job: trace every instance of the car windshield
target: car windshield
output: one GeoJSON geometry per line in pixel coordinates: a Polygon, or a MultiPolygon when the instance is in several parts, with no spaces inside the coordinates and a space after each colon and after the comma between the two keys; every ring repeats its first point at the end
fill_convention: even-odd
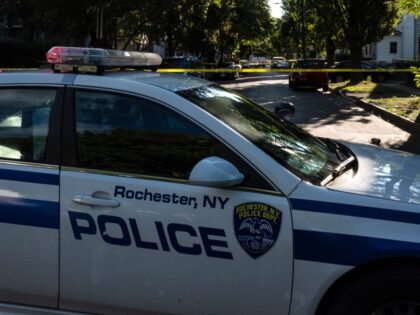
{"type": "Polygon", "coordinates": [[[288,121],[278,119],[269,111],[247,99],[239,95],[215,85],[211,85],[177,92],[183,97],[196,104],[219,119],[238,132],[296,175],[305,180],[317,185],[335,169],[341,162],[324,142],[304,131],[288,121]]]}

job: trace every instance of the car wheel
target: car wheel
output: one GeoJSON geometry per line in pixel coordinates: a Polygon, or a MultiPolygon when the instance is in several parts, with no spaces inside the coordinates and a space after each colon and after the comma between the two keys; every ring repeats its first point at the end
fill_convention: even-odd
{"type": "Polygon", "coordinates": [[[323,92],[327,92],[329,89],[328,85],[324,85],[322,88],[323,92]]]}
{"type": "Polygon", "coordinates": [[[365,272],[353,279],[348,279],[345,284],[337,289],[331,299],[331,303],[322,314],[333,315],[333,314],[348,315],[385,315],[420,314],[420,308],[420,270],[417,266],[411,265],[406,265],[396,268],[397,267],[371,269],[365,272]]]}

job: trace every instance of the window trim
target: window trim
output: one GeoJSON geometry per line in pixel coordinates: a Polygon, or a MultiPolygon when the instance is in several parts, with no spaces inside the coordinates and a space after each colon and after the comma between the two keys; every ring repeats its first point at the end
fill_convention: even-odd
{"type": "Polygon", "coordinates": [[[26,161],[15,159],[8,159],[0,156],[0,161],[6,161],[19,164],[20,165],[27,165],[34,166],[32,165],[49,166],[47,165],[59,166],[61,162],[61,147],[60,143],[61,139],[61,131],[62,109],[64,98],[64,92],[65,88],[64,85],[49,85],[17,84],[5,84],[0,86],[0,92],[3,90],[9,90],[13,89],[24,90],[55,90],[56,94],[54,102],[51,106],[50,120],[45,148],[46,155],[45,157],[45,161],[40,162],[34,161],[26,161]]]}
{"type": "Polygon", "coordinates": [[[181,183],[191,185],[188,180],[176,179],[168,177],[158,177],[146,175],[133,174],[133,173],[123,175],[122,173],[117,172],[88,169],[78,166],[77,155],[78,157],[77,146],[76,128],[75,105],[75,91],[99,92],[123,96],[127,97],[142,98],[163,107],[167,110],[173,112],[197,126],[213,137],[232,152],[237,158],[241,160],[257,175],[266,182],[267,186],[271,187],[271,191],[257,187],[253,188],[242,186],[230,187],[229,189],[236,188],[234,189],[270,192],[285,196],[269,178],[262,172],[250,161],[233,147],[208,128],[186,113],[171,105],[158,99],[142,94],[134,93],[116,89],[97,88],[78,86],[66,87],[63,116],[67,118],[63,120],[62,155],[62,165],[63,169],[78,170],[82,172],[88,172],[98,174],[107,174],[115,176],[120,176],[134,178],[159,180],[160,181],[181,183]]]}
{"type": "Polygon", "coordinates": [[[398,54],[398,42],[396,41],[390,41],[389,49],[389,53],[392,54],[398,54]],[[394,51],[395,48],[395,53],[394,51]]]}
{"type": "MultiPolygon", "coordinates": [[[[179,179],[166,177],[153,176],[149,175],[143,175],[131,173],[126,173],[110,171],[105,171],[93,169],[78,167],[66,166],[62,166],[61,171],[73,172],[80,173],[88,173],[96,175],[107,176],[111,176],[123,178],[136,179],[158,181],[169,183],[181,184],[188,185],[192,185],[200,187],[210,187],[208,186],[193,184],[187,180],[183,179],[179,179]]],[[[245,191],[257,193],[261,193],[273,195],[280,196],[284,197],[284,194],[278,190],[269,190],[265,189],[248,187],[240,186],[233,186],[231,187],[225,187],[222,189],[226,189],[238,191],[245,191]]]]}

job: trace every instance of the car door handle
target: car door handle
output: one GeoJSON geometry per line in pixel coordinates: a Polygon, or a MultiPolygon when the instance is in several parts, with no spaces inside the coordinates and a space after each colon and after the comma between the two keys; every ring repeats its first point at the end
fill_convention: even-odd
{"type": "Polygon", "coordinates": [[[113,199],[108,199],[93,197],[89,195],[74,195],[72,199],[73,202],[78,203],[84,205],[96,206],[103,207],[110,207],[114,208],[119,206],[120,204],[121,203],[117,200],[113,199]]]}

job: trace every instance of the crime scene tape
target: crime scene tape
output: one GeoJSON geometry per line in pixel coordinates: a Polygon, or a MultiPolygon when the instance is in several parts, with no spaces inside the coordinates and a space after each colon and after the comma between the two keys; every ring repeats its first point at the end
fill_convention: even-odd
{"type": "MultiPolygon", "coordinates": [[[[178,68],[174,68],[172,69],[157,69],[156,72],[163,73],[238,73],[236,72],[243,73],[309,73],[313,72],[318,73],[329,73],[340,72],[338,73],[349,72],[347,73],[355,72],[364,73],[362,72],[375,73],[410,73],[408,72],[414,73],[420,70],[408,69],[334,69],[330,68],[312,69],[289,68],[283,69],[253,68],[237,69],[226,69],[222,68],[208,69],[204,68],[200,69],[178,68]]],[[[38,68],[0,68],[0,72],[7,72],[30,71],[34,71],[41,70],[38,68]]]]}
{"type": "Polygon", "coordinates": [[[386,72],[391,73],[414,72],[416,71],[412,69],[331,69],[327,68],[317,69],[301,69],[297,68],[283,69],[267,69],[257,68],[235,69],[204,69],[183,69],[158,69],[157,72],[164,73],[234,73],[238,72],[243,73],[290,73],[294,72],[298,73],[309,72],[314,72],[318,73],[323,72],[327,73],[340,72],[367,72],[372,73],[376,72],[381,73],[386,72]]]}

